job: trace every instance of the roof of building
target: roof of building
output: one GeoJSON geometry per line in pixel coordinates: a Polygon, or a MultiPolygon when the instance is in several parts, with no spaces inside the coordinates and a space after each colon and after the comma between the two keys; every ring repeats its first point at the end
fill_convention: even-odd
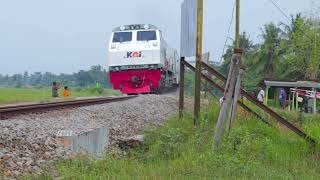
{"type": "Polygon", "coordinates": [[[305,88],[320,88],[320,84],[319,82],[309,81],[295,81],[291,82],[287,81],[273,81],[265,80],[264,82],[266,86],[275,87],[285,87],[300,88],[298,87],[305,88]]]}

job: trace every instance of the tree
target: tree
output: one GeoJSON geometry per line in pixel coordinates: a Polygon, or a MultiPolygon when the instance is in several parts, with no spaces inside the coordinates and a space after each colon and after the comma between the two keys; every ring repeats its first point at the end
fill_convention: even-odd
{"type": "Polygon", "coordinates": [[[99,65],[91,66],[90,70],[81,70],[77,73],[69,74],[62,74],[58,75],[48,72],[43,73],[41,72],[37,72],[30,74],[26,71],[22,74],[16,74],[11,76],[7,75],[5,76],[0,74],[0,86],[22,87],[23,86],[44,86],[46,87],[51,86],[52,82],[56,81],[59,82],[63,82],[67,86],[90,86],[94,84],[96,80],[100,81],[103,87],[110,87],[109,81],[108,72],[99,65]]]}
{"type": "Polygon", "coordinates": [[[28,71],[25,71],[23,75],[23,85],[25,85],[29,84],[29,75],[28,71]]]}
{"type": "MultiPolygon", "coordinates": [[[[244,49],[243,50],[243,59],[247,59],[251,55],[255,48],[255,46],[251,40],[250,41],[250,37],[248,37],[246,32],[243,32],[240,36],[240,48],[244,49]]],[[[225,54],[224,53],[223,58],[224,60],[222,65],[220,68],[221,73],[225,74],[226,76],[228,73],[229,67],[232,56],[234,54],[235,42],[234,40],[232,44],[233,45],[228,46],[228,47],[225,54]]]]}
{"type": "Polygon", "coordinates": [[[281,29],[274,24],[275,23],[269,23],[271,24],[266,24],[262,30],[262,34],[261,35],[263,42],[255,53],[253,59],[252,63],[254,68],[256,72],[260,74],[260,73],[264,75],[264,77],[274,77],[274,73],[276,69],[276,67],[280,62],[281,58],[285,53],[285,45],[282,40],[281,35],[281,29]]]}
{"type": "Polygon", "coordinates": [[[287,45],[287,50],[286,55],[282,64],[279,72],[285,77],[297,80],[306,79],[317,79],[319,76],[319,69],[320,41],[319,43],[320,35],[320,29],[315,25],[320,23],[317,18],[311,18],[307,19],[302,17],[300,13],[294,17],[292,17],[292,22],[290,26],[285,26],[286,31],[287,45]]]}

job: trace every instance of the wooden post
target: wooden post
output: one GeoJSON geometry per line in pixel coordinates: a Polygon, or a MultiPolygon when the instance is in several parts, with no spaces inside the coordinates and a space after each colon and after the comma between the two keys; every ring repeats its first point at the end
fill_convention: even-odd
{"type": "Polygon", "coordinates": [[[241,63],[241,56],[242,52],[240,48],[240,0],[236,0],[236,20],[235,41],[235,52],[231,60],[231,62],[227,81],[226,82],[224,97],[224,101],[222,104],[219,114],[218,121],[216,126],[216,130],[213,143],[214,149],[217,149],[219,145],[224,133],[225,123],[231,102],[235,92],[235,88],[237,79],[237,77],[241,63]]]}
{"type": "Polygon", "coordinates": [[[200,103],[201,75],[201,70],[202,50],[202,45],[203,19],[203,0],[198,0],[197,7],[198,8],[197,15],[197,34],[196,53],[196,61],[195,80],[195,84],[194,111],[194,125],[197,125],[199,120],[200,110],[200,103]]]}
{"type": "Polygon", "coordinates": [[[230,117],[229,132],[233,126],[237,109],[237,103],[239,98],[241,85],[242,78],[244,75],[244,68],[241,67],[240,72],[239,70],[241,63],[242,49],[240,49],[240,0],[236,0],[236,21],[235,40],[235,51],[236,57],[237,63],[236,61],[237,66],[236,73],[236,83],[233,97],[233,101],[231,115],[230,117]]]}
{"type": "Polygon", "coordinates": [[[180,70],[179,75],[180,73],[179,92],[179,118],[181,121],[183,117],[184,105],[184,79],[185,67],[183,63],[183,62],[185,59],[185,57],[181,57],[180,62],[180,70]]]}
{"type": "MultiPolygon", "coordinates": [[[[235,88],[233,100],[231,115],[230,119],[229,130],[230,131],[233,126],[234,123],[237,110],[237,105],[239,100],[240,94],[241,85],[242,79],[244,75],[244,69],[245,68],[241,67],[237,76],[237,78],[235,88]]],[[[236,61],[240,62],[241,60],[241,54],[236,55],[238,56],[238,60],[236,61]]]]}
{"type": "Polygon", "coordinates": [[[225,124],[229,110],[230,104],[231,103],[235,88],[236,79],[237,71],[237,54],[233,55],[230,66],[229,73],[225,88],[224,96],[224,100],[223,102],[220,110],[218,119],[215,132],[214,141],[213,143],[214,149],[217,149],[223,136],[225,128],[225,124]]]}

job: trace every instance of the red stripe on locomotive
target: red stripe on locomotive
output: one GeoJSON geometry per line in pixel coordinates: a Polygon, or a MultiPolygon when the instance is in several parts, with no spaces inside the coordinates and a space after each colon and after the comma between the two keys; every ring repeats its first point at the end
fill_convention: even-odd
{"type": "Polygon", "coordinates": [[[140,70],[135,70],[115,71],[116,72],[112,71],[110,73],[110,81],[113,85],[114,90],[121,90],[123,94],[133,94],[150,93],[155,89],[159,88],[159,84],[161,77],[161,70],[159,69],[151,70],[147,69],[144,69],[140,70]]]}

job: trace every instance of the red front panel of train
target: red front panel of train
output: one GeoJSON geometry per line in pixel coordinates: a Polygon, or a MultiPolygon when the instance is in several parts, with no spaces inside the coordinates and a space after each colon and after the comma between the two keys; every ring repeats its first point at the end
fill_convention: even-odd
{"type": "Polygon", "coordinates": [[[123,94],[135,94],[148,93],[152,92],[153,89],[155,89],[159,88],[159,82],[161,78],[161,73],[160,69],[151,70],[148,69],[144,70],[130,70],[120,71],[110,72],[110,81],[113,85],[114,90],[121,90],[123,94]]]}

